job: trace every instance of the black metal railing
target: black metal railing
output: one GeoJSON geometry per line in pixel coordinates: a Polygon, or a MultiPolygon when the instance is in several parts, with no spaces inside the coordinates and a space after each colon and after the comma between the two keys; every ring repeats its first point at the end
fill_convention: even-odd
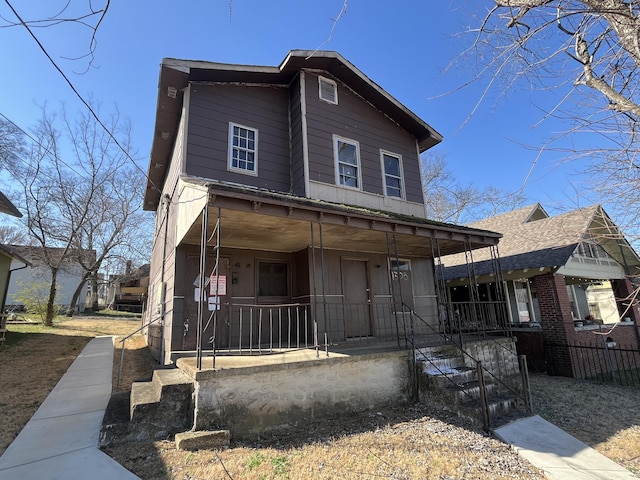
{"type": "Polygon", "coordinates": [[[573,377],[605,383],[612,383],[627,386],[640,387],[640,349],[632,345],[625,346],[605,339],[601,344],[592,343],[572,344],[545,343],[545,351],[547,362],[552,363],[563,357],[563,353],[568,354],[573,370],[573,377]]]}
{"type": "Polygon", "coordinates": [[[319,302],[266,305],[229,303],[223,317],[217,320],[225,323],[226,328],[215,327],[216,335],[208,340],[214,345],[214,350],[240,354],[253,354],[270,353],[292,349],[325,347],[330,344],[339,344],[347,342],[376,342],[394,340],[399,344],[401,339],[405,337],[408,312],[402,312],[401,304],[385,303],[338,303],[319,302]]]}
{"type": "MultiPolygon", "coordinates": [[[[443,343],[451,346],[464,361],[464,365],[473,365],[477,370],[477,378],[480,390],[481,408],[484,427],[487,432],[490,428],[490,415],[488,403],[488,396],[485,385],[485,376],[497,384],[499,389],[510,394],[524,405],[527,412],[532,413],[528,375],[526,367],[526,359],[518,357],[515,346],[510,347],[499,341],[497,337],[484,337],[484,341],[492,342],[496,345],[494,351],[499,351],[502,355],[493,355],[493,358],[489,359],[474,355],[466,348],[459,327],[456,336],[449,332],[440,332],[414,311],[404,304],[403,308],[411,313],[414,322],[418,327],[425,327],[431,330],[434,335],[440,335],[443,343]]],[[[459,387],[454,375],[456,369],[446,365],[441,364],[430,357],[427,349],[418,345],[412,337],[408,339],[414,351],[414,357],[423,359],[454,387],[459,387]]],[[[466,391],[460,390],[462,394],[472,399],[466,391]]],[[[454,308],[459,305],[448,305],[447,309],[454,308]]],[[[499,307],[496,301],[494,307],[499,307]]]]}
{"type": "Polygon", "coordinates": [[[446,312],[445,321],[445,326],[447,333],[468,332],[480,332],[484,333],[503,332],[509,330],[509,324],[505,301],[501,301],[485,301],[481,302],[454,302],[443,304],[444,310],[446,312]]]}
{"type": "Polygon", "coordinates": [[[460,302],[444,304],[440,307],[425,308],[420,317],[421,322],[411,327],[411,315],[417,313],[403,303],[383,302],[350,303],[332,302],[310,302],[267,305],[227,303],[212,320],[217,323],[224,322],[225,328],[215,327],[216,336],[208,339],[213,348],[243,354],[272,353],[277,350],[297,348],[315,348],[329,344],[339,344],[347,342],[365,342],[370,343],[394,341],[407,347],[409,337],[421,340],[434,335],[451,334],[507,334],[510,326],[505,318],[504,302],[460,302]]]}

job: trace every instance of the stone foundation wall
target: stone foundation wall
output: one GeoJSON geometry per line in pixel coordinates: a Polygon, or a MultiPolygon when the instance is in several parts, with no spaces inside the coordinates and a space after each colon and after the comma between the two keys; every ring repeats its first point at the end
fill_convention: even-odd
{"type": "MultiPolygon", "coordinates": [[[[475,359],[482,362],[483,368],[490,372],[493,376],[512,388],[519,389],[519,384],[520,380],[518,358],[516,351],[514,340],[509,338],[497,338],[492,341],[484,341],[466,342],[464,346],[465,350],[475,359]]],[[[468,368],[476,368],[475,364],[469,357],[465,356],[465,363],[468,368]]]]}
{"type": "Polygon", "coordinates": [[[374,353],[349,357],[321,358],[315,361],[215,370],[204,370],[196,373],[194,426],[196,430],[229,429],[234,438],[250,437],[270,431],[290,427],[304,428],[306,420],[322,416],[367,410],[386,404],[408,402],[411,397],[410,351],[374,353]]]}

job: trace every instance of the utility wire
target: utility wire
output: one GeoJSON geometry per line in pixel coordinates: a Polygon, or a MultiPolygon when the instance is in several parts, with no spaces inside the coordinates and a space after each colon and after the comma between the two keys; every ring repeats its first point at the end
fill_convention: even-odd
{"type": "MultiPolygon", "coordinates": [[[[1,112],[0,111],[0,116],[3,118],[17,129],[34,143],[44,150],[44,152],[48,154],[58,162],[70,169],[70,170],[81,178],[85,180],[87,179],[82,174],[77,171],[71,166],[58,157],[58,156],[39,141],[23,129],[1,112]]],[[[30,164],[25,160],[16,155],[14,156],[27,165],[30,164]]],[[[53,178],[49,174],[49,178],[53,178]]]]}
{"type": "Polygon", "coordinates": [[[25,28],[47,58],[54,67],[60,74],[80,101],[84,104],[96,121],[105,131],[118,147],[137,169],[144,175],[147,180],[156,190],[161,191],[148,176],[144,170],[140,167],[109,129],[102,121],[95,112],[91,106],[78,91],[70,80],[53,59],[31,29],[18,13],[12,5],[9,0],[4,0],[7,5],[19,21],[21,25],[25,28]]]}

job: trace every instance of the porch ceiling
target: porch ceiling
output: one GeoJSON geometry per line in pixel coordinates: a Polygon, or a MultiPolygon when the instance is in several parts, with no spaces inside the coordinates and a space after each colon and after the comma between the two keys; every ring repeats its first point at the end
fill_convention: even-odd
{"type": "MultiPolygon", "coordinates": [[[[366,215],[357,211],[344,211],[264,198],[249,197],[245,195],[226,196],[213,193],[210,197],[208,234],[210,238],[220,209],[221,246],[228,248],[233,248],[288,252],[300,251],[311,245],[311,225],[313,225],[315,247],[320,248],[320,227],[322,231],[322,246],[327,249],[336,249],[360,252],[387,254],[387,233],[391,244],[391,251],[394,251],[394,232],[399,255],[426,258],[432,257],[432,242],[442,255],[464,251],[466,243],[467,248],[477,248],[498,243],[498,235],[451,225],[410,222],[375,214],[366,215]]],[[[181,243],[201,245],[202,216],[201,215],[191,227],[181,243]]],[[[213,237],[208,244],[216,244],[213,237]]]]}

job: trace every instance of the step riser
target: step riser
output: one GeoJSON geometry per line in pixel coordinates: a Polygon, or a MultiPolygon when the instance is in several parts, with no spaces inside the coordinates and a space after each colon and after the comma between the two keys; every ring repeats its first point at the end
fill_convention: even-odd
{"type": "MultiPolygon", "coordinates": [[[[480,388],[477,381],[477,370],[464,365],[463,359],[456,354],[448,357],[443,356],[443,352],[429,352],[429,355],[417,356],[418,368],[421,378],[420,382],[424,388],[420,393],[426,397],[423,401],[429,402],[428,398],[436,398],[448,405],[456,405],[463,410],[470,409],[478,409],[481,396],[480,388]]],[[[489,401],[489,414],[494,415],[506,413],[517,408],[518,402],[513,398],[495,400],[498,395],[498,385],[485,375],[485,391],[489,401]]],[[[485,364],[490,367],[494,362],[489,361],[485,364]]]]}

